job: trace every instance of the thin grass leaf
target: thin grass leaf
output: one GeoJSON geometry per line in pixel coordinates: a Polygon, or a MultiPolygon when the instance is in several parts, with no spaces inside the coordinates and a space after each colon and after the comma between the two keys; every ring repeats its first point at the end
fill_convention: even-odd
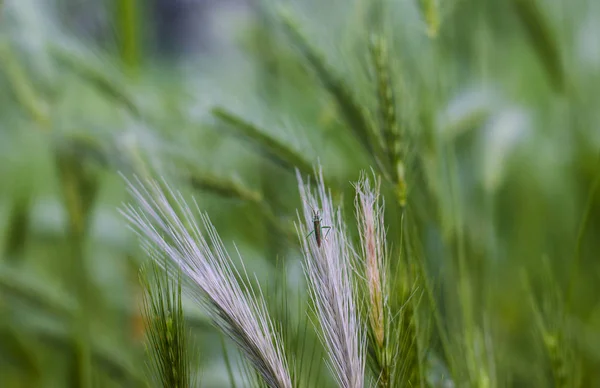
{"type": "Polygon", "coordinates": [[[77,158],[69,147],[62,148],[58,147],[55,152],[56,164],[60,180],[64,205],[67,209],[69,234],[69,257],[73,278],[66,281],[73,286],[72,290],[78,297],[81,306],[72,323],[74,337],[73,378],[80,387],[90,387],[93,371],[90,331],[89,326],[90,306],[96,293],[92,291],[93,286],[89,279],[89,272],[84,262],[85,254],[84,248],[91,219],[91,211],[95,202],[99,187],[99,181],[93,167],[77,158]]]}
{"type": "Polygon", "coordinates": [[[439,7],[438,0],[418,0],[418,4],[424,20],[427,27],[427,35],[432,39],[437,38],[440,26],[440,12],[439,7]]]}
{"type": "Polygon", "coordinates": [[[58,143],[55,152],[56,164],[61,182],[61,186],[64,204],[67,210],[69,223],[69,228],[72,238],[83,239],[89,227],[91,216],[91,211],[95,201],[99,189],[99,185],[96,167],[86,161],[83,161],[77,156],[78,148],[74,147],[67,143],[58,143]]]}
{"type": "Polygon", "coordinates": [[[28,305],[45,313],[64,318],[70,317],[74,314],[77,307],[77,301],[71,296],[56,289],[47,286],[45,282],[22,271],[18,271],[6,264],[0,266],[0,290],[4,296],[15,298],[21,303],[28,305]]]}
{"type": "Polygon", "coordinates": [[[419,301],[419,293],[414,283],[408,285],[401,299],[405,301],[401,307],[395,322],[391,323],[392,351],[392,358],[396,363],[392,374],[390,387],[418,387],[423,385],[423,379],[422,362],[419,347],[416,307],[419,301]]]}
{"type": "MultiPolygon", "coordinates": [[[[410,298],[414,298],[416,294],[421,292],[427,303],[427,309],[434,326],[442,348],[444,359],[450,371],[450,376],[446,376],[445,379],[457,379],[455,362],[449,337],[441,312],[435,293],[431,275],[427,271],[423,250],[423,245],[420,241],[416,230],[416,226],[409,212],[404,212],[401,221],[401,246],[406,248],[405,252],[409,262],[414,266],[414,275],[418,280],[419,290],[414,283],[411,288],[413,292],[405,290],[399,294],[403,297],[407,292],[412,295],[410,298]]],[[[401,303],[395,303],[396,306],[404,304],[406,299],[401,299],[401,303]]],[[[397,270],[398,272],[402,269],[398,266],[397,270]]],[[[424,360],[421,365],[423,371],[424,360]]],[[[399,274],[395,276],[399,279],[399,274]]]]}
{"type": "Polygon", "coordinates": [[[197,169],[190,169],[188,173],[184,174],[185,176],[184,180],[188,181],[193,188],[209,192],[220,196],[224,198],[235,199],[252,203],[258,206],[265,218],[273,228],[279,230],[288,242],[297,243],[296,234],[294,230],[281,222],[277,217],[269,204],[264,199],[260,193],[244,186],[243,184],[214,175],[205,171],[200,171],[197,169]]]}
{"type": "Polygon", "coordinates": [[[187,179],[193,188],[213,193],[224,198],[231,198],[254,203],[261,203],[263,200],[261,194],[246,187],[241,184],[210,173],[205,171],[200,171],[196,169],[187,174],[187,179]]]}
{"type": "Polygon", "coordinates": [[[295,388],[311,388],[317,386],[323,386],[324,382],[320,367],[322,364],[323,350],[320,345],[318,337],[312,328],[310,321],[312,317],[306,312],[310,310],[309,301],[305,300],[304,285],[300,283],[295,291],[288,286],[288,274],[286,270],[286,265],[294,265],[294,263],[283,260],[277,260],[276,267],[278,276],[274,276],[274,284],[267,291],[267,299],[275,302],[270,304],[272,316],[279,322],[278,329],[282,337],[288,359],[296,361],[291,370],[292,383],[295,388]]]}
{"type": "Polygon", "coordinates": [[[293,386],[299,388],[309,388],[324,385],[324,377],[322,371],[322,360],[325,355],[320,345],[318,336],[315,335],[314,331],[310,330],[313,326],[310,321],[311,319],[306,309],[306,303],[298,303],[299,311],[302,315],[299,318],[295,326],[290,328],[290,333],[286,336],[289,347],[289,353],[291,358],[297,361],[293,369],[293,386]]]}
{"type": "MultiPolygon", "coordinates": [[[[422,349],[422,325],[419,313],[422,298],[425,293],[423,289],[427,286],[421,278],[422,272],[411,247],[414,242],[407,233],[405,217],[408,212],[403,212],[401,219],[400,233],[397,241],[399,245],[394,267],[388,270],[393,273],[390,277],[389,312],[390,316],[387,334],[389,338],[389,351],[392,362],[389,387],[409,387],[422,386],[425,381],[425,361],[422,349]]],[[[393,256],[388,261],[393,260],[393,256]]]]}
{"type": "Polygon", "coordinates": [[[57,152],[68,154],[70,158],[79,160],[81,165],[85,165],[85,169],[91,171],[94,169],[110,169],[112,162],[112,156],[109,150],[105,148],[100,139],[88,133],[73,133],[75,134],[61,135],[56,137],[54,141],[56,145],[57,152]]]}
{"type": "Polygon", "coordinates": [[[110,100],[114,101],[126,108],[134,117],[141,118],[141,111],[126,88],[116,78],[116,76],[111,76],[106,70],[102,70],[81,55],[77,55],[73,51],[58,45],[49,45],[50,51],[54,58],[60,63],[76,74],[83,80],[87,82],[110,100]]]}
{"type": "Polygon", "coordinates": [[[223,335],[220,335],[221,342],[221,346],[224,360],[230,385],[231,388],[236,388],[235,377],[234,377],[230,359],[226,347],[225,339],[224,339],[223,335]]]}
{"type": "Polygon", "coordinates": [[[365,346],[364,329],[360,320],[353,283],[353,272],[352,268],[353,254],[350,249],[349,241],[340,210],[333,207],[331,197],[324,186],[322,170],[318,175],[317,195],[313,194],[308,183],[304,183],[298,170],[297,175],[300,195],[304,205],[298,229],[305,258],[304,262],[305,274],[310,287],[310,295],[319,322],[321,340],[328,354],[328,365],[340,387],[345,388],[362,388],[365,382],[364,363],[364,350],[365,346]],[[332,229],[327,238],[319,244],[315,238],[305,238],[313,228],[313,209],[320,209],[323,225],[331,225],[332,229]]]}
{"type": "Polygon", "coordinates": [[[600,188],[600,153],[595,163],[597,171],[588,191],[584,209],[577,228],[577,235],[573,255],[570,261],[568,282],[566,296],[566,307],[565,312],[569,312],[572,308],[576,277],[580,269],[582,245],[584,240],[585,233],[589,226],[590,220],[592,213],[595,199],[600,188]]]}
{"type": "Polygon", "coordinates": [[[20,105],[42,129],[48,129],[50,124],[50,108],[46,102],[35,89],[35,88],[22,66],[17,59],[9,42],[5,41],[0,41],[0,60],[3,64],[1,67],[11,87],[17,101],[20,105]]]}
{"type": "MultiPolygon", "coordinates": [[[[49,286],[46,281],[14,269],[3,264],[0,268],[0,290],[3,296],[13,298],[20,303],[56,319],[60,322],[71,322],[76,318],[79,308],[78,300],[68,293],[64,293],[59,289],[49,286]]],[[[96,367],[105,373],[109,373],[119,376],[123,376],[141,386],[144,380],[133,367],[128,359],[124,355],[92,337],[92,342],[90,347],[91,357],[96,367]]],[[[31,332],[38,340],[47,339],[50,343],[74,352],[74,344],[72,334],[70,330],[55,331],[42,326],[41,328],[34,327],[31,332]]]]}
{"type": "Polygon", "coordinates": [[[54,154],[56,167],[59,178],[63,203],[67,214],[68,240],[69,244],[68,255],[71,277],[64,280],[72,287],[70,291],[77,295],[80,307],[72,322],[75,346],[73,378],[83,387],[90,386],[93,373],[92,353],[91,346],[90,318],[92,314],[91,306],[95,303],[99,294],[95,289],[96,285],[88,279],[90,275],[85,260],[85,246],[92,220],[94,207],[100,187],[99,167],[89,156],[86,150],[79,147],[76,141],[58,142],[54,144],[54,154]]]}
{"type": "MultiPolygon", "coordinates": [[[[27,384],[30,386],[40,386],[42,379],[42,370],[39,355],[36,348],[37,344],[34,342],[34,338],[29,337],[16,327],[12,322],[0,322],[0,348],[4,354],[9,354],[12,362],[22,371],[22,375],[26,376],[22,384],[27,384]]],[[[7,314],[11,315],[9,311],[4,311],[6,306],[2,306],[0,310],[3,314],[7,314]]]]}
{"type": "Polygon", "coordinates": [[[245,279],[236,269],[221,240],[206,214],[201,213],[196,203],[196,213],[187,205],[181,194],[173,192],[163,180],[164,189],[155,181],[148,181],[144,184],[137,177],[135,183],[128,182],[128,187],[137,205],[126,205],[122,212],[132,228],[139,236],[143,246],[149,256],[160,264],[168,260],[171,273],[181,270],[189,284],[188,291],[208,312],[216,326],[234,342],[266,385],[273,388],[292,388],[291,379],[281,340],[268,313],[265,300],[259,287],[257,292],[251,287],[247,274],[245,279]],[[200,216],[201,226],[195,221],[194,213],[200,216]]]}
{"type": "Polygon", "coordinates": [[[277,164],[291,171],[296,168],[300,169],[304,173],[312,171],[311,164],[301,155],[280,141],[274,138],[247,121],[222,107],[217,107],[212,109],[212,114],[225,124],[230,129],[252,144],[260,152],[277,164]]]}
{"type": "MultiPolygon", "coordinates": [[[[118,380],[126,381],[138,387],[147,387],[146,379],[140,374],[136,364],[132,359],[131,355],[108,344],[107,339],[95,333],[96,334],[91,341],[91,360],[93,364],[93,372],[98,371],[106,376],[112,376],[118,380]]],[[[72,331],[66,327],[48,325],[41,322],[28,322],[27,326],[19,328],[25,330],[38,341],[51,346],[51,348],[63,354],[76,354],[76,350],[74,347],[72,331]]]]}
{"type": "Polygon", "coordinates": [[[20,261],[26,247],[29,236],[31,194],[28,192],[16,196],[11,207],[8,224],[8,231],[3,248],[3,257],[13,262],[20,261]]]}
{"type": "Polygon", "coordinates": [[[511,2],[516,13],[537,55],[541,65],[544,67],[551,82],[556,91],[561,92],[565,91],[565,83],[566,77],[559,46],[550,24],[547,18],[543,13],[537,0],[512,0],[511,2]]]}
{"type": "MultiPolygon", "coordinates": [[[[0,291],[6,296],[17,299],[20,303],[57,319],[64,321],[72,320],[75,315],[79,305],[77,300],[71,295],[49,286],[45,280],[25,274],[7,265],[0,265],[0,291]]],[[[185,317],[187,326],[205,332],[211,328],[210,323],[204,315],[192,312],[188,312],[185,317]]],[[[119,307],[127,316],[132,315],[134,311],[128,309],[128,305],[119,307]]]]}

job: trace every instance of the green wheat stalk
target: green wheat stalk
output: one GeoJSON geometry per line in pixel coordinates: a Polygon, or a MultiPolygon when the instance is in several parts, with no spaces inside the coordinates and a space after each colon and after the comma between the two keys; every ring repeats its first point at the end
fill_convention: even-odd
{"type": "Polygon", "coordinates": [[[150,269],[142,268],[139,277],[145,291],[143,301],[143,312],[146,328],[147,344],[146,348],[150,358],[149,369],[153,381],[163,387],[185,388],[195,386],[194,378],[191,371],[192,357],[181,298],[181,275],[170,276],[165,268],[161,268],[156,262],[150,262],[150,269]]]}
{"type": "Polygon", "coordinates": [[[401,129],[399,125],[392,77],[390,69],[389,56],[387,42],[383,36],[378,34],[373,34],[370,43],[370,56],[375,72],[375,82],[377,94],[379,125],[381,136],[384,140],[384,146],[392,172],[399,203],[403,208],[406,204],[407,188],[405,172],[405,159],[403,151],[404,146],[402,136],[401,129]]]}
{"type": "Polygon", "coordinates": [[[345,122],[361,145],[365,147],[369,154],[381,169],[383,173],[389,173],[385,163],[385,152],[382,148],[369,124],[368,113],[358,102],[345,81],[332,70],[323,57],[310,43],[303,34],[290,13],[281,9],[279,14],[288,37],[304,58],[323,86],[334,99],[345,122]]]}
{"type": "Polygon", "coordinates": [[[217,107],[212,110],[212,114],[222,122],[228,125],[228,128],[242,136],[270,159],[276,163],[291,171],[297,168],[306,173],[310,173],[312,170],[310,163],[299,153],[290,148],[289,146],[273,138],[257,127],[226,109],[222,107],[217,107]]]}

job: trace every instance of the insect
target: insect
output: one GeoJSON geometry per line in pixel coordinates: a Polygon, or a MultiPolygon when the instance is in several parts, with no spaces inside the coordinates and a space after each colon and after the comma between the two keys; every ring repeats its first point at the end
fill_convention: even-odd
{"type": "Polygon", "coordinates": [[[321,226],[321,222],[322,220],[318,211],[313,208],[313,230],[305,237],[308,238],[314,233],[318,248],[321,247],[322,242],[327,236],[331,230],[331,226],[321,226]],[[322,230],[327,228],[327,233],[322,237],[322,230]]]}

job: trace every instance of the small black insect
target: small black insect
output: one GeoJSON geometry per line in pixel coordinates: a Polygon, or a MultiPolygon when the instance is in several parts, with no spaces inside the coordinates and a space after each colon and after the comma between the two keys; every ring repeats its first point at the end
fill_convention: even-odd
{"type": "Polygon", "coordinates": [[[322,220],[320,216],[319,212],[313,209],[313,230],[305,237],[308,238],[314,233],[318,248],[321,247],[322,242],[327,236],[331,230],[331,226],[321,226],[321,222],[322,220]],[[327,229],[327,233],[323,237],[322,232],[323,229],[327,229]]]}

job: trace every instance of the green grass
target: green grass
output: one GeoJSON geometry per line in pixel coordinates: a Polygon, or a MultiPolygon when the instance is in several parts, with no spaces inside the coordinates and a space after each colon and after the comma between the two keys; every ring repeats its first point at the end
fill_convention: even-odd
{"type": "MultiPolygon", "coordinates": [[[[118,50],[105,52],[63,28],[41,0],[0,0],[0,248],[0,338],[0,386],[169,386],[181,376],[195,376],[201,386],[441,386],[496,387],[529,386],[584,387],[598,385],[600,319],[597,257],[600,226],[600,120],[595,103],[600,86],[600,48],[597,41],[598,7],[593,0],[517,0],[393,1],[263,2],[237,37],[236,46],[192,62],[185,72],[156,63],[147,51],[139,2],[109,3],[118,50]],[[117,211],[126,203],[140,205],[139,198],[128,196],[121,174],[162,181],[182,195],[181,202],[208,214],[215,227],[201,230],[234,259],[218,261],[217,271],[238,288],[234,295],[212,294],[182,272],[182,300],[171,282],[140,285],[137,272],[153,258],[117,211]],[[162,300],[164,290],[177,314],[177,347],[172,348],[170,313],[156,304],[144,315],[138,301],[146,291],[154,302],[162,300]],[[198,287],[215,300],[253,301],[250,324],[228,308],[197,299],[198,287]],[[332,239],[315,246],[308,205],[322,209],[323,223],[334,226],[332,239]],[[273,322],[259,330],[263,343],[255,344],[247,337],[256,322],[273,322]],[[380,182],[377,201],[369,202],[374,180],[380,182]],[[155,314],[162,317],[161,325],[141,324],[155,314]],[[148,366],[161,377],[149,380],[148,366]],[[182,356],[191,348],[192,362],[182,356]],[[312,172],[322,169],[322,180],[312,172]]],[[[190,214],[180,234],[201,220],[190,214]]],[[[170,245],[189,254],[173,234],[170,245]]]]}

